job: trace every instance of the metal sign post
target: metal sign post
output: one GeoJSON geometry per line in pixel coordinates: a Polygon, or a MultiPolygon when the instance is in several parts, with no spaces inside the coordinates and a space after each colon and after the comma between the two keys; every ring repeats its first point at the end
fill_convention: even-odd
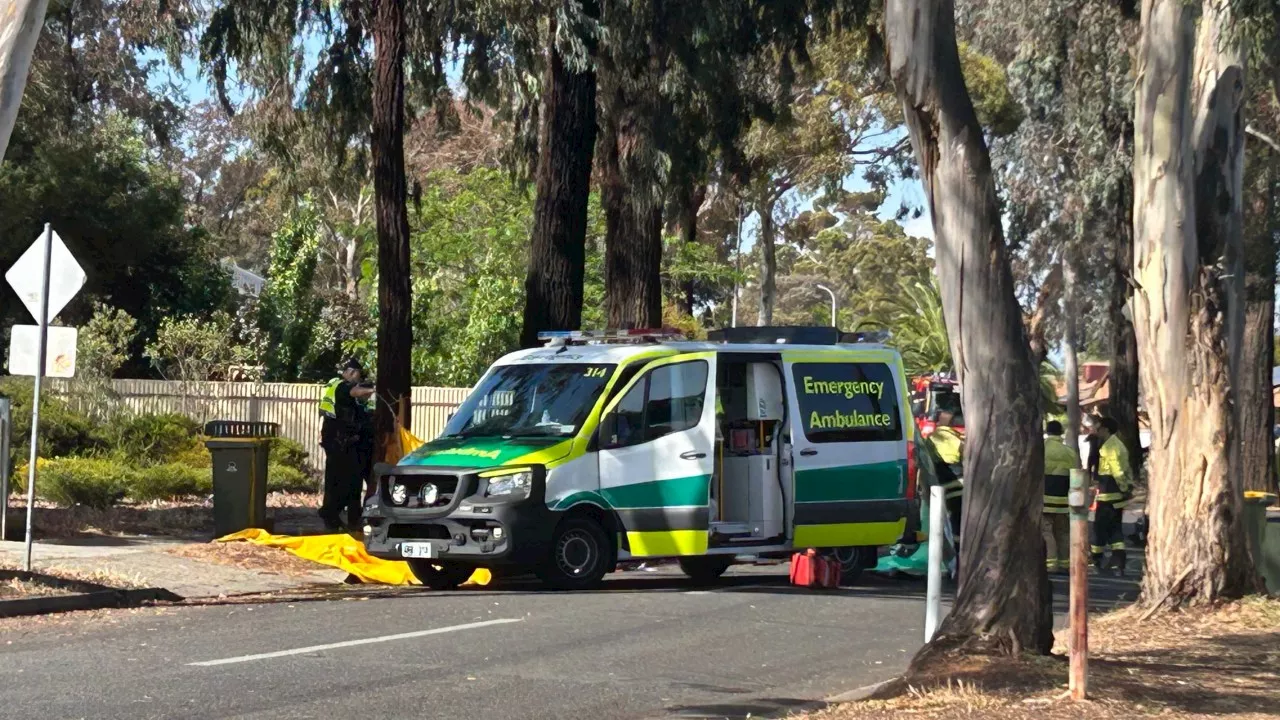
{"type": "Polygon", "coordinates": [[[47,341],[49,306],[50,267],[53,243],[51,226],[46,223],[43,236],[44,244],[44,257],[39,322],[39,339],[38,360],[34,381],[27,490],[27,503],[24,558],[24,570],[28,572],[32,571],[33,517],[39,441],[39,416],[41,401],[42,382],[47,356],[47,341]]]}
{"type": "Polygon", "coordinates": [[[927,582],[925,630],[925,644],[931,641],[941,621],[941,599],[942,569],[944,557],[945,533],[945,489],[941,486],[935,485],[929,488],[930,492],[927,582]]]}
{"type": "Polygon", "coordinates": [[[1089,473],[1085,470],[1073,468],[1070,472],[1068,501],[1070,516],[1070,543],[1071,547],[1069,589],[1069,690],[1071,698],[1078,701],[1086,699],[1088,691],[1088,553],[1088,514],[1087,491],[1089,484],[1089,473]]]}
{"type": "Polygon", "coordinates": [[[43,376],[47,374],[70,377],[74,370],[74,330],[59,333],[62,343],[71,342],[71,350],[59,349],[59,361],[51,374],[47,368],[49,344],[49,323],[84,286],[86,275],[61,239],[46,222],[42,234],[6,273],[5,278],[38,323],[36,327],[15,326],[12,336],[19,341],[16,348],[11,347],[9,372],[16,374],[31,374],[34,378],[28,473],[24,569],[29,572],[32,568],[33,518],[39,439],[39,417],[43,376]],[[38,348],[33,364],[25,354],[33,340],[38,348]]]}

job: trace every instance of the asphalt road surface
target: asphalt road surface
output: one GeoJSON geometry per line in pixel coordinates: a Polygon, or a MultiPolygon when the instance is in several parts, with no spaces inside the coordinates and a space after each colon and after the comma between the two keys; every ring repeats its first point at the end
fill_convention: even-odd
{"type": "MultiPolygon", "coordinates": [[[[840,693],[889,678],[902,669],[922,642],[924,582],[864,576],[857,586],[836,591],[811,591],[787,586],[785,566],[735,568],[714,590],[694,590],[674,571],[615,573],[602,591],[574,595],[521,588],[436,593],[414,589],[342,589],[274,602],[151,609],[0,630],[0,716],[18,718],[258,718],[266,720],[313,718],[596,718],[783,716],[840,693]]],[[[1135,597],[1134,582],[1099,578],[1091,586],[1094,606],[1104,608],[1135,597]]]]}

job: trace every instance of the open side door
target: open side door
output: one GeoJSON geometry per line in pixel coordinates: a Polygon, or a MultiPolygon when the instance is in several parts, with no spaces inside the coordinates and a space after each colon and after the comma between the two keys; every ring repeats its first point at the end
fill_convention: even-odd
{"type": "Polygon", "coordinates": [[[618,514],[632,556],[673,556],[705,554],[708,546],[710,484],[714,467],[716,407],[715,400],[716,352],[701,352],[669,356],[649,363],[606,407],[598,432],[600,494],[618,514]]]}

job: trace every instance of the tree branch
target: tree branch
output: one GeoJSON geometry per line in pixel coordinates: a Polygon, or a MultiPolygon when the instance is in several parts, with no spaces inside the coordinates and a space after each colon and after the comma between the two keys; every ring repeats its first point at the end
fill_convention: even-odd
{"type": "Polygon", "coordinates": [[[1245,129],[1247,134],[1251,135],[1267,145],[1276,152],[1280,152],[1280,142],[1273,138],[1261,132],[1251,125],[1247,125],[1245,129]]]}
{"type": "Polygon", "coordinates": [[[1030,346],[1037,367],[1044,361],[1048,353],[1048,346],[1046,338],[1046,326],[1049,311],[1055,301],[1062,283],[1062,263],[1055,263],[1052,269],[1042,284],[1037,296],[1036,305],[1027,325],[1030,346]]]}

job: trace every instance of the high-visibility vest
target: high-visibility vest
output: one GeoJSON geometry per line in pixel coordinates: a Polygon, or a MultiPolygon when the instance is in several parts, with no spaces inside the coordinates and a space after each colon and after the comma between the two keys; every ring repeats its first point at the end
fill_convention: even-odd
{"type": "Polygon", "coordinates": [[[1102,444],[1099,451],[1098,482],[1097,501],[1110,503],[1117,508],[1121,508],[1127,505],[1131,496],[1132,478],[1127,449],[1118,436],[1113,435],[1102,444]]]}
{"type": "Polygon", "coordinates": [[[325,385],[321,398],[318,405],[318,409],[321,416],[331,419],[336,419],[336,389],[342,382],[342,378],[334,378],[325,385]]]}
{"type": "Polygon", "coordinates": [[[946,499],[961,497],[963,493],[963,452],[964,438],[953,427],[943,426],[935,429],[928,439],[930,445],[934,454],[940,462],[948,467],[953,478],[941,485],[944,489],[946,499]]]}
{"type": "Polygon", "coordinates": [[[1045,438],[1044,453],[1044,472],[1045,476],[1044,501],[1044,514],[1064,514],[1068,512],[1069,475],[1071,470],[1079,467],[1078,453],[1066,446],[1060,436],[1049,436],[1045,438]]]}

